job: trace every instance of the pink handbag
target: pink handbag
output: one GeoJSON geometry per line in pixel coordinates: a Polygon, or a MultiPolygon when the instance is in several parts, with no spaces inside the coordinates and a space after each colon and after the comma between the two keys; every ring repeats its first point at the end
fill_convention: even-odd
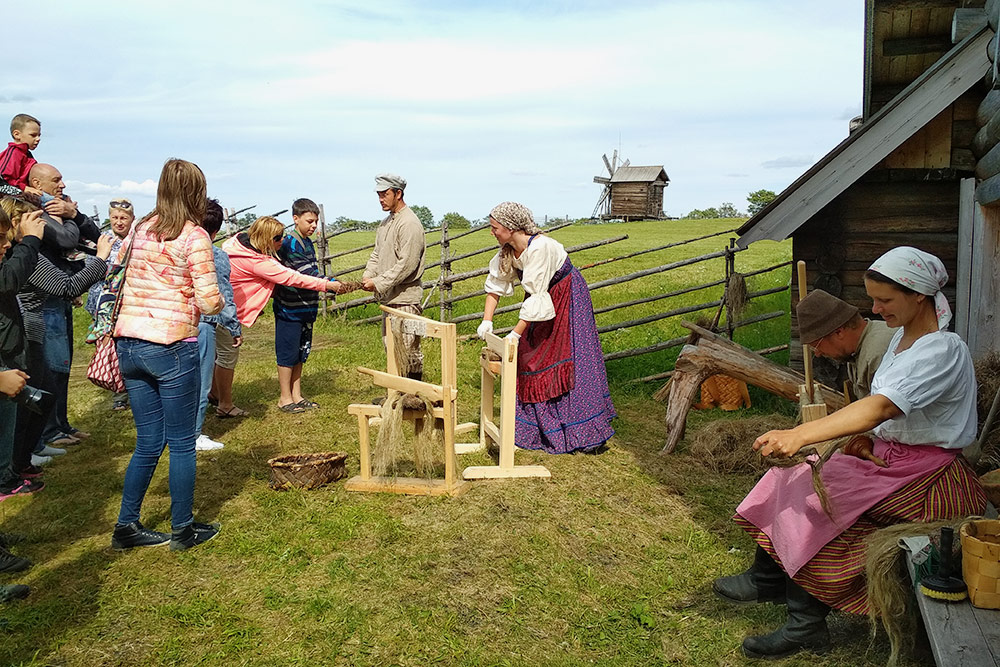
{"type": "Polygon", "coordinates": [[[94,384],[99,387],[113,392],[120,393],[125,391],[125,383],[120,369],[115,340],[112,336],[106,335],[99,339],[96,344],[95,353],[87,369],[87,378],[94,384]]]}
{"type": "Polygon", "coordinates": [[[125,384],[120,368],[115,341],[113,337],[114,326],[121,308],[121,292],[124,285],[125,276],[132,249],[132,236],[124,255],[122,263],[111,268],[105,280],[105,284],[88,337],[88,342],[96,342],[95,352],[87,370],[87,378],[98,387],[118,393],[125,392],[125,384]],[[107,295],[115,298],[110,308],[100,303],[107,295]]]}

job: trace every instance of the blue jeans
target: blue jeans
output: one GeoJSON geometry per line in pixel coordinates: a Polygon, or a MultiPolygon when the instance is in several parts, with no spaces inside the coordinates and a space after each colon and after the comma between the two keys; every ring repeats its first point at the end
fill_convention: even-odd
{"type": "Polygon", "coordinates": [[[180,341],[167,345],[131,338],[118,338],[117,351],[137,430],[136,447],[125,474],[123,495],[118,524],[123,525],[139,520],[141,505],[164,447],[169,443],[169,487],[171,498],[172,529],[180,530],[193,522],[193,497],[195,481],[195,429],[200,385],[197,343],[180,341]]]}
{"type": "Polygon", "coordinates": [[[196,436],[201,434],[208,403],[208,395],[211,389],[215,363],[215,356],[216,324],[200,322],[198,333],[198,346],[200,370],[200,388],[198,412],[196,426],[196,436]]]}

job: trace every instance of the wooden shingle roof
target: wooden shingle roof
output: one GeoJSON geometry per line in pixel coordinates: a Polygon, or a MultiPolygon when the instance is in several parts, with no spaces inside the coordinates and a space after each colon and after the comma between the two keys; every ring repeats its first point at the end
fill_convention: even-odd
{"type": "Polygon", "coordinates": [[[635,182],[654,182],[658,180],[669,183],[669,178],[662,166],[624,166],[617,169],[610,180],[611,183],[635,182]]]}

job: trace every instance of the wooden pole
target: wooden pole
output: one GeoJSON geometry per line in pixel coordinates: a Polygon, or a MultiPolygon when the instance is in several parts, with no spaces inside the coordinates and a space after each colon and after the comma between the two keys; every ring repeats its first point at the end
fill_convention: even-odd
{"type": "MultiPolygon", "coordinates": [[[[318,240],[319,252],[319,269],[323,277],[327,277],[327,267],[325,259],[326,254],[327,242],[325,226],[325,218],[324,207],[321,202],[318,207],[319,211],[320,236],[318,240]]],[[[320,295],[322,306],[322,314],[324,318],[328,315],[327,306],[328,297],[326,292],[321,292],[320,295]]]]}
{"type": "MultiPolygon", "coordinates": [[[[806,390],[808,398],[808,403],[813,403],[812,372],[812,367],[811,350],[808,345],[802,344],[806,390]]],[[[798,294],[800,303],[807,296],[806,273],[806,265],[804,261],[800,260],[797,264],[798,294]]]]}
{"type": "Polygon", "coordinates": [[[450,271],[449,251],[448,224],[447,215],[441,220],[441,235],[440,239],[441,253],[440,268],[438,289],[439,293],[440,307],[440,320],[444,322],[450,321],[451,307],[450,301],[451,291],[451,284],[446,282],[450,271]]]}

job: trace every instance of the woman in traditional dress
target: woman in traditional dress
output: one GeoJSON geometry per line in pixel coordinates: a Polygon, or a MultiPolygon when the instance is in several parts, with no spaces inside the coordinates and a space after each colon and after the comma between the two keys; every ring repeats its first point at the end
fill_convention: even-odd
{"type": "Polygon", "coordinates": [[[752,445],[764,456],[790,457],[806,445],[873,430],[875,455],[889,464],[886,468],[838,451],[822,468],[822,479],[829,497],[830,514],[825,513],[811,482],[811,469],[806,465],[771,469],[737,508],[735,519],[758,543],[754,564],[745,573],[715,580],[713,588],[721,597],[737,603],[787,602],[788,618],[784,626],[769,634],[749,637],[742,643],[745,655],[778,658],[804,649],[825,650],[830,642],[825,619],[831,607],[861,615],[869,610],[864,577],[865,537],[881,527],[902,522],[939,520],[983,513],[986,501],[982,486],[960,451],[975,439],[977,423],[976,402],[977,386],[969,349],[958,335],[945,331],[952,313],[941,290],[949,278],[939,258],[911,247],[898,247],[881,256],[865,273],[865,285],[875,313],[897,330],[874,377],[870,395],[826,417],[790,429],[766,432],[752,445]]]}
{"type": "Polygon", "coordinates": [[[491,261],[485,287],[487,294],[483,321],[476,332],[482,337],[493,330],[492,318],[500,297],[513,295],[515,281],[519,280],[526,293],[517,324],[509,336],[518,339],[518,365],[515,444],[520,448],[541,450],[555,454],[579,451],[590,453],[597,452],[614,433],[610,422],[616,415],[611,399],[589,291],[583,277],[572,264],[563,246],[539,231],[528,208],[516,202],[505,202],[496,206],[490,213],[491,230],[501,249],[491,261]]]}

